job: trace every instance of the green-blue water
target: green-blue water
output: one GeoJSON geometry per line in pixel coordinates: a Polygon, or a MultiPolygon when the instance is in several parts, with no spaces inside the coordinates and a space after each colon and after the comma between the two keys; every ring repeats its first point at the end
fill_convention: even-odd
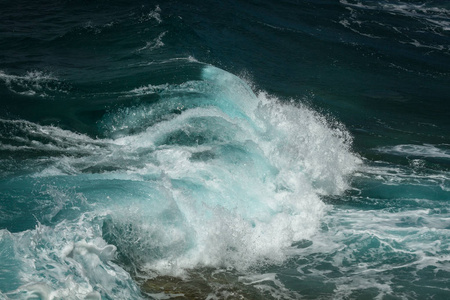
{"type": "Polygon", "coordinates": [[[450,299],[450,5],[445,1],[419,0],[415,1],[353,0],[285,1],[33,1],[1,1],[0,16],[0,299],[450,299]]]}

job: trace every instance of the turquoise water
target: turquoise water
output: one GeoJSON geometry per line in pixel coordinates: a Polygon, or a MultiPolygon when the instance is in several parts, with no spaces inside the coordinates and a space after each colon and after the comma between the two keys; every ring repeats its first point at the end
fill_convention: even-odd
{"type": "Polygon", "coordinates": [[[3,3],[0,16],[0,299],[445,299],[449,298],[450,262],[450,6],[442,1],[333,1],[157,2],[135,1],[86,2],[60,1],[49,3],[22,1],[3,3]]]}

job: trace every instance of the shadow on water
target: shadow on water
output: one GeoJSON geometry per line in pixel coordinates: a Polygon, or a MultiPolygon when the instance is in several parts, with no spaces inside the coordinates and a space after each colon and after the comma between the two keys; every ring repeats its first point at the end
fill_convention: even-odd
{"type": "Polygon", "coordinates": [[[263,292],[253,286],[249,283],[245,283],[239,273],[232,271],[209,268],[198,268],[200,269],[188,270],[186,278],[175,277],[171,276],[158,276],[154,278],[145,280],[141,279],[139,280],[142,292],[151,299],[220,299],[274,299],[268,292],[263,292]]]}

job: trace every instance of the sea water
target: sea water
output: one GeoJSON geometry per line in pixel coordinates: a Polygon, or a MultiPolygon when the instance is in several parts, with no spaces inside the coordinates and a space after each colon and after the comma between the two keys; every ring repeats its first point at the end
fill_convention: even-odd
{"type": "Polygon", "coordinates": [[[23,1],[4,3],[0,13],[0,299],[443,299],[449,298],[450,260],[450,101],[450,7],[443,1],[334,1],[320,1],[132,2],[118,1],[85,3],[69,1],[46,3],[23,1]]]}

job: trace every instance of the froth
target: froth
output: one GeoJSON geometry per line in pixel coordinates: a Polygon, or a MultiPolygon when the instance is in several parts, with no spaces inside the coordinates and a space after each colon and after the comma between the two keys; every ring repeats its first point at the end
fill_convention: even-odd
{"type": "MultiPolygon", "coordinates": [[[[165,105],[184,105],[185,109],[166,120],[153,125],[136,135],[119,138],[115,141],[130,152],[150,150],[151,163],[161,171],[165,193],[164,203],[171,203],[169,208],[161,212],[127,210],[131,215],[124,218],[112,213],[111,222],[118,228],[134,227],[134,237],[122,237],[128,240],[148,236],[154,237],[148,249],[142,249],[139,254],[132,244],[121,249],[128,256],[135,256],[147,269],[166,274],[177,274],[184,269],[202,266],[226,267],[244,269],[263,263],[280,263],[286,259],[288,250],[293,242],[311,237],[316,231],[325,207],[319,195],[339,194],[347,188],[347,177],[360,164],[360,160],[350,151],[350,137],[343,127],[338,124],[331,125],[325,118],[303,106],[285,105],[264,93],[255,96],[242,80],[221,70],[209,66],[204,69],[203,80],[176,87],[169,86],[159,94],[172,96],[165,105]],[[144,255],[150,248],[153,253],[167,252],[167,256],[144,255]],[[183,97],[177,93],[188,91],[183,97]],[[172,234],[161,234],[168,229],[172,234]],[[154,246],[160,244],[162,248],[158,250],[154,246]]],[[[112,235],[119,235],[117,230],[112,235]]]]}
{"type": "Polygon", "coordinates": [[[95,228],[95,221],[89,217],[83,216],[75,222],[62,222],[54,228],[38,225],[36,229],[14,234],[9,233],[5,230],[0,231],[0,242],[6,244],[5,250],[0,253],[1,260],[14,262],[17,278],[6,279],[7,287],[2,287],[5,295],[13,299],[19,298],[62,299],[99,299],[103,297],[120,298],[140,298],[140,293],[127,273],[111,261],[114,256],[115,247],[111,245],[106,245],[104,241],[98,237],[98,232],[95,228]]]}
{"type": "Polygon", "coordinates": [[[34,96],[47,97],[51,96],[54,92],[61,92],[66,93],[61,82],[54,75],[40,71],[28,71],[24,76],[14,75],[8,74],[0,70],[0,81],[2,81],[11,92],[21,95],[28,96],[34,96]]]}
{"type": "Polygon", "coordinates": [[[398,145],[390,147],[381,147],[376,149],[379,151],[385,153],[404,156],[405,155],[415,157],[422,157],[426,158],[428,157],[437,158],[441,158],[450,159],[450,149],[448,149],[448,146],[442,145],[441,146],[437,145],[426,144],[422,145],[406,144],[401,144],[403,145],[398,145]]]}

